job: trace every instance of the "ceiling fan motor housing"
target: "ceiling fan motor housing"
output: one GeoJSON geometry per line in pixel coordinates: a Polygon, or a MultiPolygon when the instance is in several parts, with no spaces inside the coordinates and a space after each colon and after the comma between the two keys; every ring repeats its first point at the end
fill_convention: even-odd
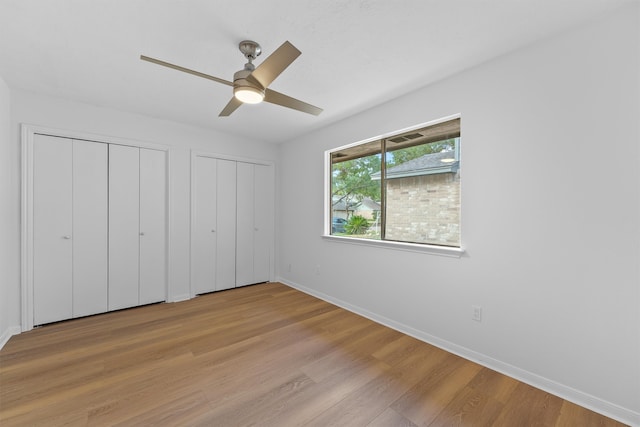
{"type": "Polygon", "coordinates": [[[265,90],[260,84],[255,81],[255,79],[250,77],[252,70],[244,69],[239,71],[234,74],[234,94],[237,98],[242,100],[243,102],[252,103],[256,103],[261,102],[264,98],[265,94],[265,90]],[[238,92],[242,91],[247,91],[252,92],[258,96],[255,100],[255,102],[249,101],[246,97],[238,96],[238,92]]]}

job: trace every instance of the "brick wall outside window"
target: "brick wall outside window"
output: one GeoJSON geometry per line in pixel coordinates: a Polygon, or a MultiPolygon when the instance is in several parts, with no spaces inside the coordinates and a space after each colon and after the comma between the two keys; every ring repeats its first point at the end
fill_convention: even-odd
{"type": "Polygon", "coordinates": [[[392,240],[452,246],[459,246],[460,242],[460,173],[456,172],[390,179],[387,181],[386,232],[385,239],[392,240]]]}

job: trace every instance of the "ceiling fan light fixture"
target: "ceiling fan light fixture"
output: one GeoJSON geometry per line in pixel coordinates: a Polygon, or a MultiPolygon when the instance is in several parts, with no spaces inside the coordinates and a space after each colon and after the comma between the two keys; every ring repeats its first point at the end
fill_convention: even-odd
{"type": "Polygon", "coordinates": [[[251,104],[258,104],[264,100],[264,91],[261,91],[260,89],[249,86],[242,87],[234,87],[234,96],[240,101],[244,103],[251,104]]]}

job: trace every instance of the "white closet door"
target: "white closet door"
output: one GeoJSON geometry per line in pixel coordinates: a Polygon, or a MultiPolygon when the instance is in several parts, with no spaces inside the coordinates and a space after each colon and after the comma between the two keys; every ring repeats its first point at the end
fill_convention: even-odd
{"type": "Polygon", "coordinates": [[[162,151],[140,148],[140,217],[139,290],[140,304],[147,304],[166,300],[165,268],[166,264],[165,239],[165,196],[166,192],[165,177],[165,153],[162,151]]]}
{"type": "Polygon", "coordinates": [[[73,317],[72,296],[72,163],[72,142],[67,139],[35,134],[33,150],[33,291],[34,325],[43,324],[73,317]]]}
{"type": "Polygon", "coordinates": [[[241,286],[254,283],[254,207],[254,165],[249,163],[237,162],[237,205],[236,262],[236,286],[241,286]]]}
{"type": "Polygon", "coordinates": [[[109,145],[109,282],[108,305],[109,311],[138,305],[139,301],[139,148],[116,145],[109,145]]]}
{"type": "Polygon", "coordinates": [[[193,288],[196,294],[206,293],[216,290],[216,259],[217,237],[217,214],[216,210],[217,202],[217,159],[198,156],[195,158],[193,188],[194,206],[192,238],[193,242],[193,263],[192,274],[193,288]]]}
{"type": "Polygon", "coordinates": [[[236,161],[223,160],[217,159],[217,227],[216,231],[217,237],[216,260],[216,290],[221,290],[235,287],[236,257],[236,161]]]}
{"type": "Polygon", "coordinates": [[[274,209],[273,180],[270,166],[264,165],[254,165],[254,217],[253,221],[255,230],[253,242],[254,246],[253,265],[253,283],[265,282],[270,280],[271,250],[271,245],[273,233],[273,225],[274,221],[273,214],[274,209]]]}
{"type": "Polygon", "coordinates": [[[107,311],[107,290],[108,206],[108,144],[74,140],[73,145],[73,284],[73,316],[78,317],[107,311]]]}

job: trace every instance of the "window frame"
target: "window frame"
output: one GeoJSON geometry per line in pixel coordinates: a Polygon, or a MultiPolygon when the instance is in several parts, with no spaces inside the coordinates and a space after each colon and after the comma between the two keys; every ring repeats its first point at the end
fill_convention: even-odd
{"type": "MultiPolygon", "coordinates": [[[[324,226],[322,238],[330,242],[352,244],[363,246],[377,247],[395,250],[424,253],[436,255],[460,258],[465,252],[462,239],[462,233],[460,236],[460,246],[458,247],[420,243],[415,243],[387,240],[378,240],[348,236],[339,236],[331,234],[331,222],[332,218],[331,211],[331,199],[332,191],[331,187],[332,167],[332,153],[376,141],[391,138],[397,135],[461,118],[460,114],[452,115],[373,137],[330,149],[325,151],[324,160],[324,226]]],[[[461,207],[460,215],[462,219],[462,202],[461,207]]]]}

